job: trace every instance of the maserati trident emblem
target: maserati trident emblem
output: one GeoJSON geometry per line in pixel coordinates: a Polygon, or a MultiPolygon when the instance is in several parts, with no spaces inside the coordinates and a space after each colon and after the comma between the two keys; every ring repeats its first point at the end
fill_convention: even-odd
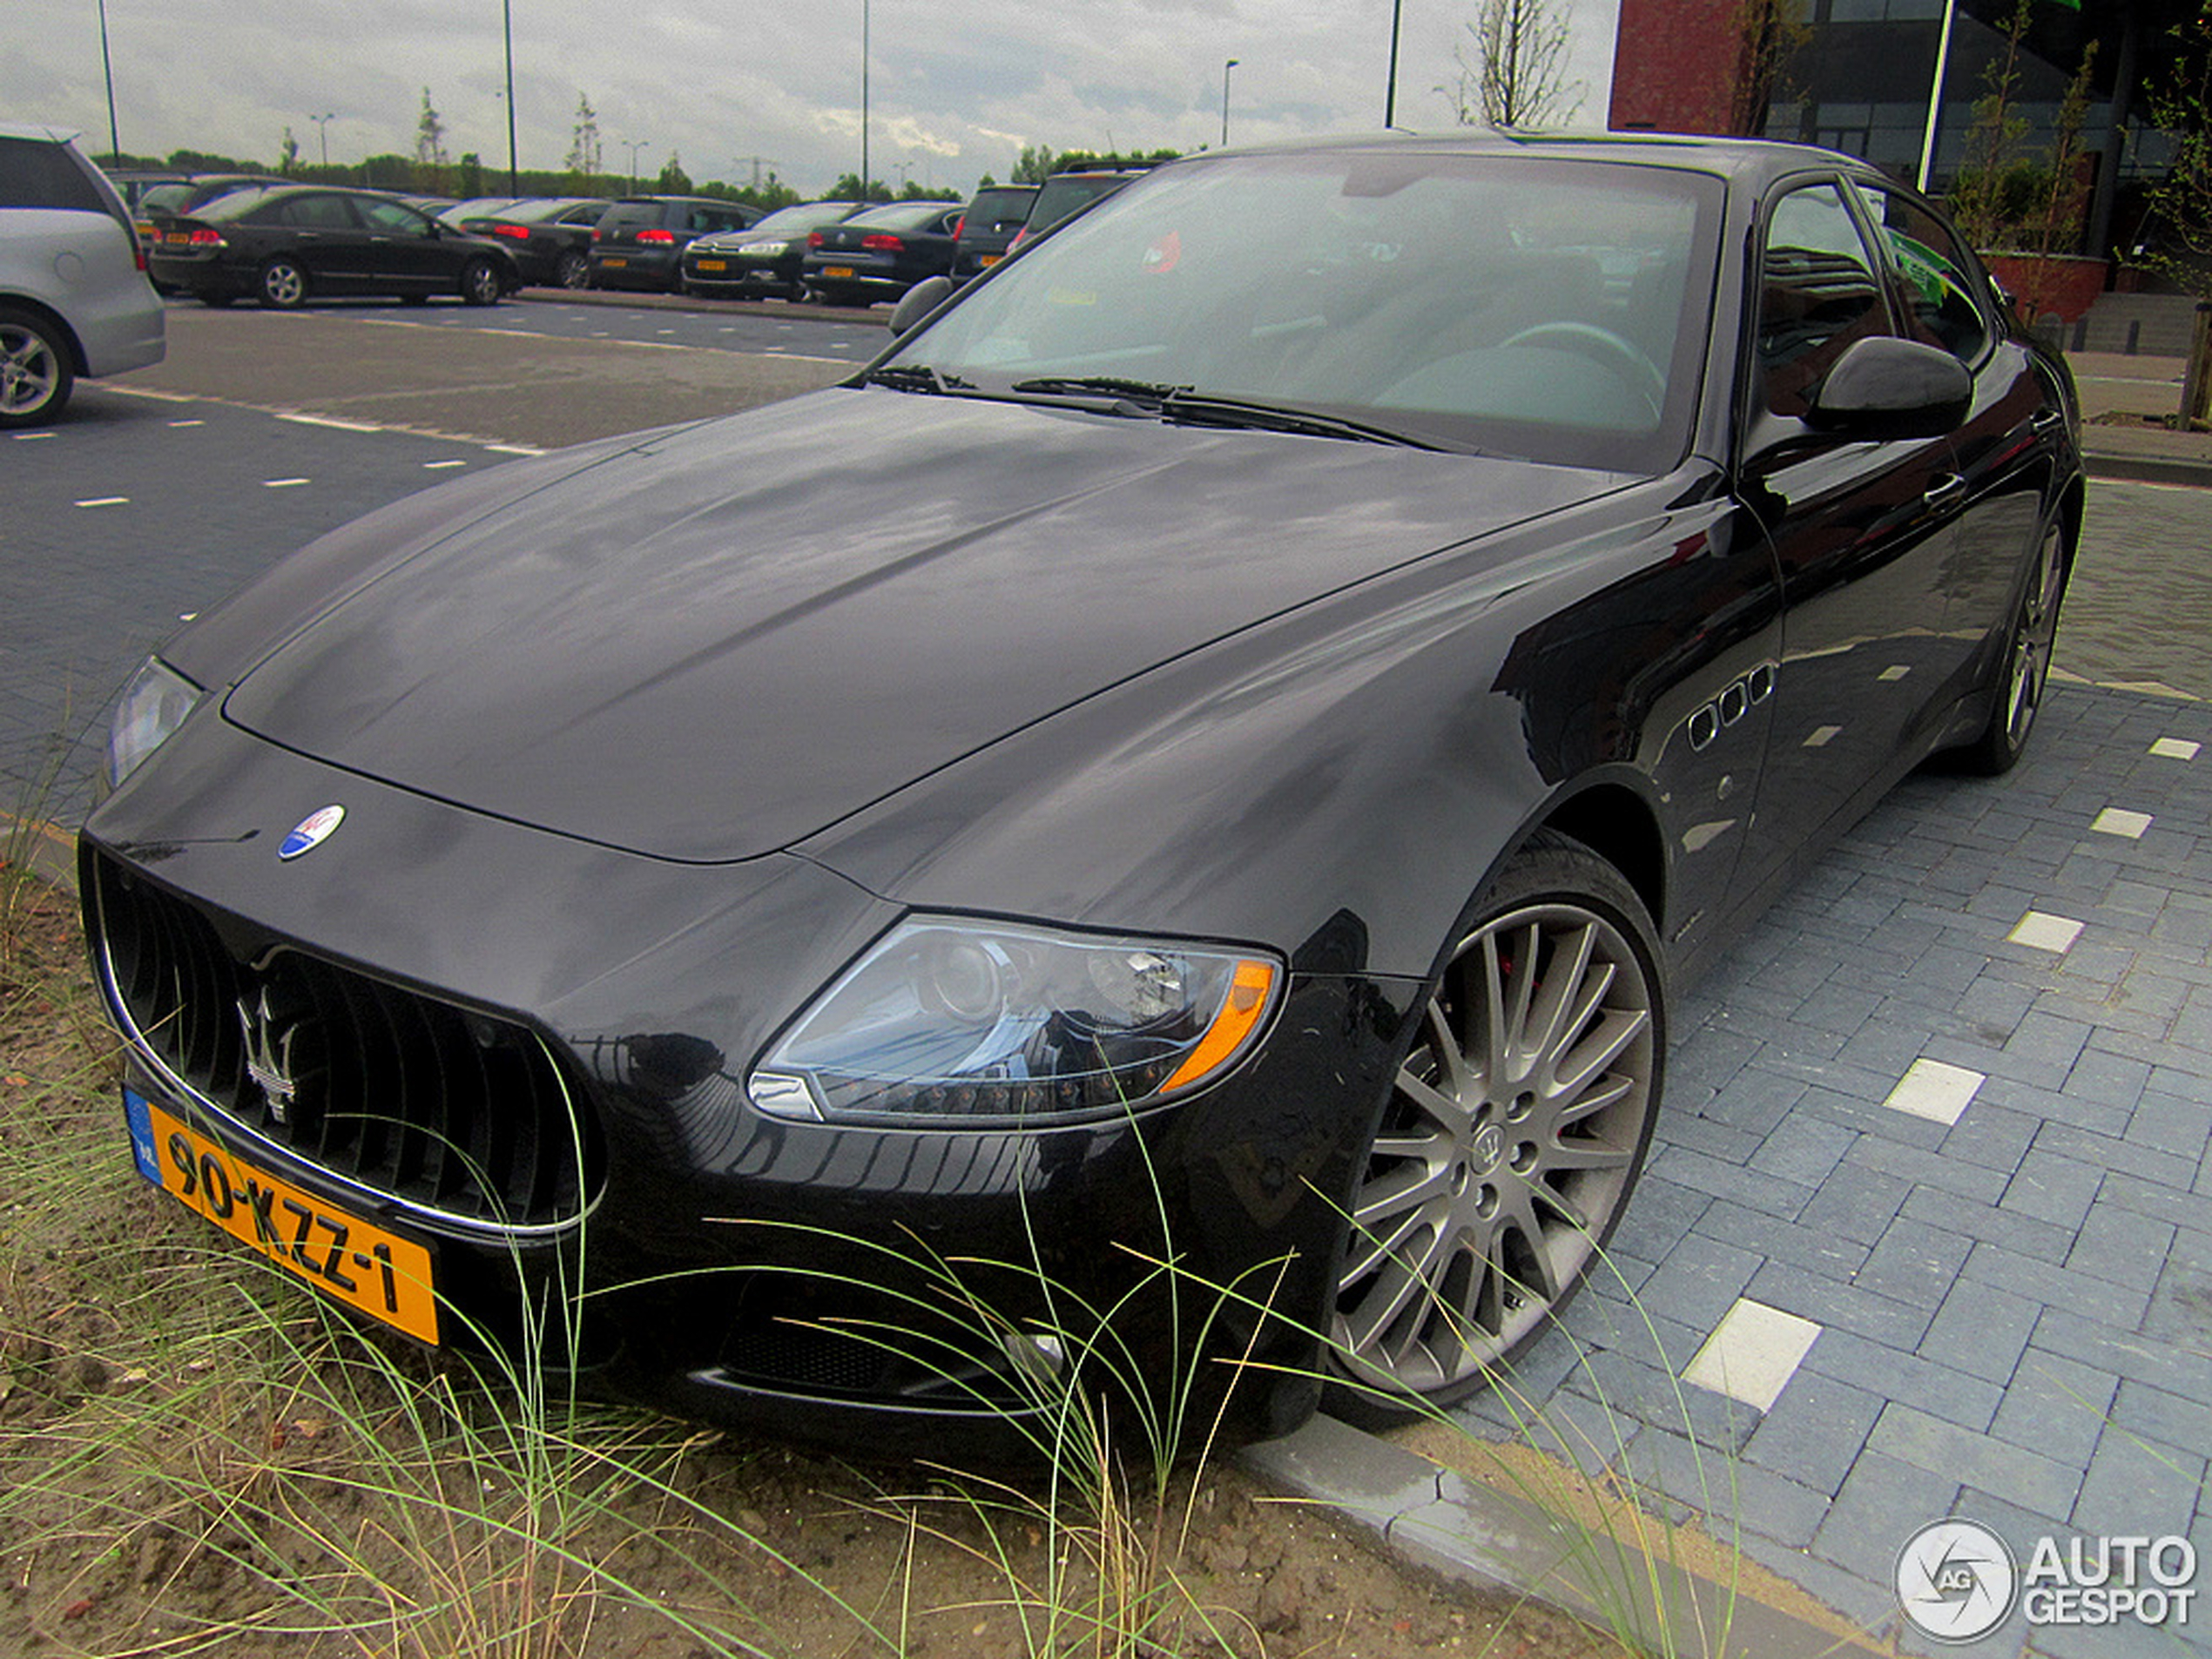
{"type": "Polygon", "coordinates": [[[245,1036],[246,1071],[266,1096],[273,1117],[279,1125],[287,1125],[299,1086],[292,1070],[292,1049],[299,1029],[295,1024],[279,1032],[266,987],[253,1001],[241,997],[236,1004],[245,1036]]]}
{"type": "Polygon", "coordinates": [[[313,850],[334,833],[345,818],[345,809],[342,806],[332,805],[320,809],[302,820],[292,829],[280,846],[278,855],[281,861],[290,861],[313,850]]]}

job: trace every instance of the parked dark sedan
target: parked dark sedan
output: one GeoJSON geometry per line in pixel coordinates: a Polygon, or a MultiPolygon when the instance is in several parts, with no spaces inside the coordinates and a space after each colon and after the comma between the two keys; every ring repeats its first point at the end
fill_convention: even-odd
{"type": "Polygon", "coordinates": [[[471,233],[494,238],[502,243],[514,259],[523,286],[553,286],[577,291],[589,286],[592,231],[611,205],[599,197],[513,200],[480,211],[446,216],[471,233]]]}
{"type": "Polygon", "coordinates": [[[510,254],[496,242],[455,229],[395,199],[375,192],[307,185],[246,189],[222,196],[188,215],[153,213],[155,239],[150,270],[156,280],[218,307],[250,295],[266,307],[289,310],[316,298],[381,295],[419,300],[435,294],[456,294],[472,305],[491,305],[519,286],[519,276],[510,254]]]}
{"type": "Polygon", "coordinates": [[[967,281],[999,264],[1026,223],[1040,187],[1034,185],[992,185],[981,189],[968,205],[954,228],[955,251],[950,273],[956,283],[967,281]]]}
{"type": "Polygon", "coordinates": [[[771,213],[743,230],[698,237],[683,250],[679,278],[684,291],[711,297],[729,297],[747,293],[772,293],[796,300],[806,293],[801,273],[812,232],[842,221],[866,210],[865,203],[825,200],[790,206],[771,213]]]}
{"type": "Polygon", "coordinates": [[[98,977],[130,1053],[124,1105],[144,1176],[324,1292],[432,1342],[513,1330],[518,1285],[583,1298],[577,1365],[588,1386],[702,1417],[947,1450],[1049,1418],[1054,1393],[1189,1377],[1245,1433],[1291,1426],[1327,1385],[1368,1415],[1463,1395],[1558,1312],[1627,1208],[1661,1103],[1670,1002],[1755,913],[1900,776],[1935,754],[2000,772],[2030,740],[2083,505],[2075,403],[2065,366],[2020,333],[1969,251],[1919,196],[1842,155],[1755,143],[1451,137],[1210,153],[1161,167],[954,298],[848,383],[767,409],[534,459],[413,497],[331,535],[176,637],[126,691],[79,869],[98,977]]]}
{"type": "Polygon", "coordinates": [[[959,206],[942,202],[901,202],[874,207],[842,222],[812,233],[801,269],[805,285],[831,305],[866,306],[880,300],[895,300],[922,280],[950,272],[954,248],[954,231],[961,212],[959,206]]]}
{"type": "Polygon", "coordinates": [[[678,288],[682,250],[699,235],[745,229],[761,217],[761,209],[716,199],[649,196],[624,198],[611,204],[592,229],[587,276],[588,287],[671,292],[678,288]]]}

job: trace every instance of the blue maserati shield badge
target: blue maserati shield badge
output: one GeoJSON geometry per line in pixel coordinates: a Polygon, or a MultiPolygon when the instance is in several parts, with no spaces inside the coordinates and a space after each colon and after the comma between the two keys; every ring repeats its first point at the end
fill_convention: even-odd
{"type": "Polygon", "coordinates": [[[346,815],[343,806],[331,805],[317,811],[300,821],[287,835],[279,849],[279,860],[287,861],[299,858],[321,844],[338,828],[346,815]]]}

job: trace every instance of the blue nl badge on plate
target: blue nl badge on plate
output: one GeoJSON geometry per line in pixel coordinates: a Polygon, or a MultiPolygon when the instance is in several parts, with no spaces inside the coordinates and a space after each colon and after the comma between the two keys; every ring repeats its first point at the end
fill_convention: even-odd
{"type": "Polygon", "coordinates": [[[126,1085],[123,1091],[124,1104],[131,1136],[134,1159],[139,1172],[149,1182],[158,1186],[162,1185],[162,1177],[150,1117],[148,1100],[126,1085]]]}

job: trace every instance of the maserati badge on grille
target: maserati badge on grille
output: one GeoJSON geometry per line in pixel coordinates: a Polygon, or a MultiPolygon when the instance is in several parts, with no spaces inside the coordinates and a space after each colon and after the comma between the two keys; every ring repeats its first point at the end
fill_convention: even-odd
{"type": "Polygon", "coordinates": [[[302,820],[291,830],[278,850],[280,860],[288,861],[298,858],[313,850],[335,832],[346,815],[343,806],[331,805],[320,809],[302,820]]]}
{"type": "Polygon", "coordinates": [[[299,1086],[292,1070],[292,1049],[298,1030],[296,1024],[280,1030],[265,987],[255,1001],[241,997],[236,1005],[244,1032],[246,1070],[266,1096],[273,1117],[279,1125],[287,1125],[299,1086]]]}

